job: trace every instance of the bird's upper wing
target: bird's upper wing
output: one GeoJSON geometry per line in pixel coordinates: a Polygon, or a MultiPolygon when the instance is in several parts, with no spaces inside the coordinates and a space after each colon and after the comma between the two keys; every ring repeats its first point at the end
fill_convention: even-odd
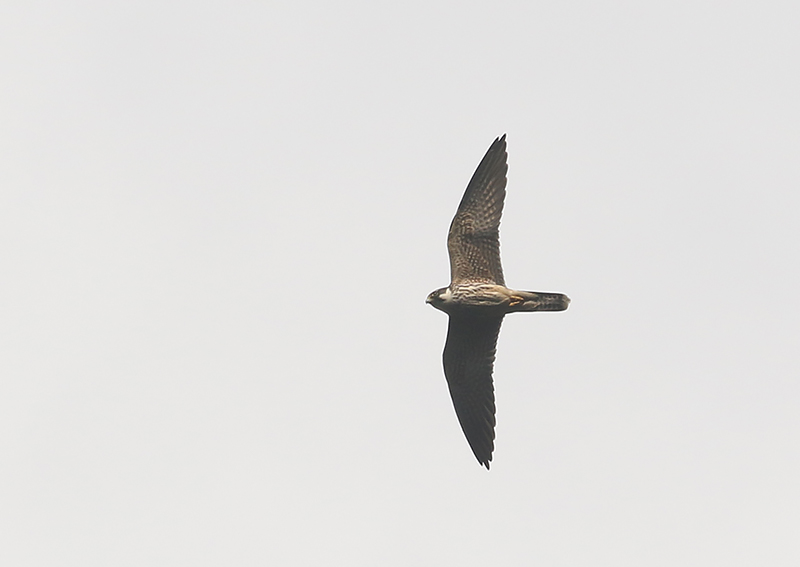
{"type": "Polygon", "coordinates": [[[503,317],[451,316],[443,356],[444,370],[456,413],[464,434],[478,461],[488,469],[494,447],[495,407],[492,374],[498,336],[503,317]]]}
{"type": "Polygon", "coordinates": [[[494,141],[474,173],[468,185],[449,230],[448,239],[452,283],[459,283],[467,281],[484,281],[505,285],[502,270],[499,248],[499,226],[506,190],[507,157],[505,135],[494,141]]]}

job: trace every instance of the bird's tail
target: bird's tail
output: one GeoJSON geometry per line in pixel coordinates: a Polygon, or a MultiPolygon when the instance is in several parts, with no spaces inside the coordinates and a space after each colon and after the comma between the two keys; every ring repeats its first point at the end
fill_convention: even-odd
{"type": "Polygon", "coordinates": [[[509,312],[549,311],[561,311],[566,310],[571,300],[566,295],[558,293],[519,291],[515,290],[512,295],[512,300],[510,305],[509,312]]]}

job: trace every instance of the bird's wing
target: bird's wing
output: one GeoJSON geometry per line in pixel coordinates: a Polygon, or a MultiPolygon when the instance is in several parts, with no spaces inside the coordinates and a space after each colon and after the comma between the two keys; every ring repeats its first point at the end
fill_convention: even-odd
{"type": "Polygon", "coordinates": [[[456,413],[464,434],[478,461],[488,469],[494,447],[495,407],[492,374],[498,336],[503,317],[451,316],[443,356],[444,370],[456,413]]]}
{"type": "Polygon", "coordinates": [[[452,283],[459,283],[467,281],[484,281],[504,285],[499,248],[499,227],[506,191],[507,157],[505,135],[494,141],[474,173],[467,187],[450,227],[448,238],[452,283]]]}

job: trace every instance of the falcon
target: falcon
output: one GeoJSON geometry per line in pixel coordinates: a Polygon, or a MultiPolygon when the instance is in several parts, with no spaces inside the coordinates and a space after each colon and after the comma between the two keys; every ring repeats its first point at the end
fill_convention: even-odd
{"type": "Polygon", "coordinates": [[[470,180],[449,229],[448,244],[451,273],[451,285],[429,293],[426,302],[449,315],[449,325],[443,356],[444,372],[459,423],[478,462],[488,470],[494,449],[495,403],[492,377],[497,341],[503,317],[508,313],[539,311],[564,311],[571,301],[565,294],[513,290],[505,286],[499,251],[499,228],[506,192],[507,157],[505,136],[495,139],[470,180]]]}

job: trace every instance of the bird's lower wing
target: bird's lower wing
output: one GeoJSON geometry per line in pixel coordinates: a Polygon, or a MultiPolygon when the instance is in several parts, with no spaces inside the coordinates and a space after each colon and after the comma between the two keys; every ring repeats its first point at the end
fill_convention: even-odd
{"type": "Polygon", "coordinates": [[[456,413],[466,438],[478,461],[488,469],[494,447],[495,407],[492,374],[498,336],[503,317],[489,317],[455,316],[450,315],[448,333],[443,356],[444,370],[456,413]]]}

